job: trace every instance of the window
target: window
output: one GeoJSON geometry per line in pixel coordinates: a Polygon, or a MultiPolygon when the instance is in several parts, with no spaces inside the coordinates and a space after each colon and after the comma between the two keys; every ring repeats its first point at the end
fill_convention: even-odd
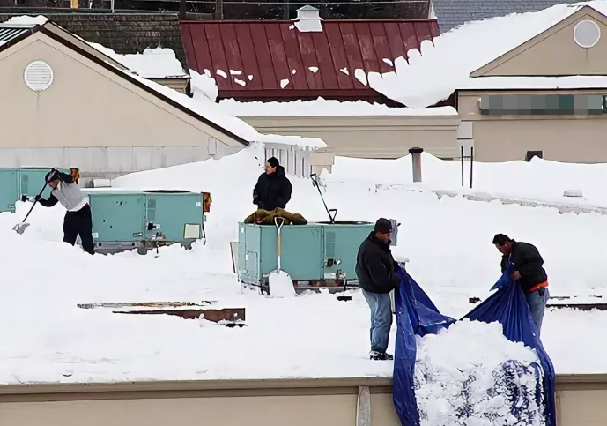
{"type": "Polygon", "coordinates": [[[577,95],[567,94],[561,95],[557,94],[539,95],[524,94],[518,95],[507,94],[509,95],[482,95],[480,103],[481,115],[497,116],[506,115],[601,115],[607,111],[607,105],[604,95],[577,95]]]}

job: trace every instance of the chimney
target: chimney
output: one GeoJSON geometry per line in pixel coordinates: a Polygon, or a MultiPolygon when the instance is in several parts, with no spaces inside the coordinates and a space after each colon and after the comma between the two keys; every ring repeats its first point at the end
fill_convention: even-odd
{"type": "Polygon", "coordinates": [[[319,15],[319,10],[311,5],[306,5],[301,8],[297,10],[297,18],[294,25],[298,28],[300,32],[322,32],[322,21],[319,15]]]}

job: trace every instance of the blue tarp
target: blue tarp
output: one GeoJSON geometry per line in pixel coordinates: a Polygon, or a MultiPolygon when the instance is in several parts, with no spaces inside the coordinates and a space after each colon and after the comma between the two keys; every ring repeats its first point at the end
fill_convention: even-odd
{"type": "Polygon", "coordinates": [[[405,270],[402,266],[398,272],[401,277],[401,284],[395,292],[396,316],[397,329],[396,334],[396,346],[393,379],[393,401],[398,415],[403,426],[419,426],[420,422],[417,403],[414,388],[414,371],[416,359],[417,348],[415,335],[423,336],[429,333],[436,333],[440,328],[455,323],[454,319],[442,315],[426,294],[405,270]]]}
{"type": "MultiPolygon", "coordinates": [[[[451,325],[456,320],[442,315],[426,294],[405,270],[400,268],[401,284],[396,292],[396,322],[397,326],[393,384],[393,398],[396,411],[403,426],[419,426],[420,422],[414,387],[414,373],[417,350],[415,336],[423,336],[429,333],[435,333],[442,327],[451,325]]],[[[554,388],[555,373],[550,359],[544,350],[530,315],[527,303],[520,286],[516,285],[510,275],[512,271],[511,267],[502,276],[493,288],[499,290],[464,317],[488,323],[498,321],[502,324],[505,337],[512,341],[521,341],[527,346],[536,350],[543,369],[545,395],[535,395],[539,400],[543,400],[545,406],[546,426],[556,426],[556,418],[554,388]]],[[[508,364],[503,368],[512,368],[508,364]]]]}

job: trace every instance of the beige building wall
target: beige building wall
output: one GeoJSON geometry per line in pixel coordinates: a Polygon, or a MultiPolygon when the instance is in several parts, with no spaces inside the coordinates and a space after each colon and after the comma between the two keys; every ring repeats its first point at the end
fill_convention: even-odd
{"type": "Polygon", "coordinates": [[[457,145],[457,130],[460,120],[458,116],[318,116],[314,117],[304,116],[265,117],[239,116],[262,133],[322,138],[328,146],[334,150],[335,155],[362,158],[387,159],[398,158],[408,154],[410,147],[422,147],[425,151],[441,158],[454,158],[459,156],[457,145]]]}
{"type": "MultiPolygon", "coordinates": [[[[32,401],[28,396],[6,399],[0,403],[0,424],[14,426],[31,426],[35,425],[54,426],[162,426],[175,423],[209,425],[250,426],[356,426],[358,396],[344,388],[342,393],[329,389],[325,395],[315,390],[313,395],[304,388],[287,395],[278,395],[266,390],[267,396],[262,394],[246,396],[236,391],[216,392],[215,396],[202,397],[155,392],[152,396],[136,393],[125,394],[119,397],[99,394],[81,395],[76,399],[66,400],[59,394],[50,401],[32,401]]],[[[602,384],[593,389],[557,390],[557,417],[559,426],[603,426],[607,417],[607,407],[604,403],[607,393],[602,384]]],[[[391,387],[381,391],[371,393],[370,402],[371,420],[369,426],[401,426],[393,405],[391,387]]]]}
{"type": "Polygon", "coordinates": [[[471,74],[472,77],[507,76],[561,76],[584,75],[607,75],[607,18],[589,7],[585,7],[571,16],[543,33],[524,43],[520,46],[505,54],[471,74]],[[583,20],[593,20],[599,26],[602,36],[594,47],[587,49],[580,47],[574,40],[574,29],[576,24],[583,20]]]}
{"type": "Polygon", "coordinates": [[[160,167],[207,159],[214,154],[220,156],[242,149],[241,143],[167,103],[56,41],[39,32],[12,47],[0,53],[0,91],[2,98],[0,109],[3,136],[0,140],[0,167],[53,166],[65,167],[76,166],[84,170],[95,169],[109,169],[120,172],[143,170],[152,166],[160,167]],[[24,83],[24,71],[27,65],[36,60],[42,60],[50,65],[54,73],[53,84],[43,92],[33,92],[24,83]]]}
{"type": "MultiPolygon", "coordinates": [[[[458,108],[462,121],[471,121],[473,125],[474,149],[475,161],[501,161],[524,160],[527,151],[543,151],[544,158],[550,160],[574,162],[607,162],[607,145],[603,142],[607,134],[607,115],[597,116],[482,116],[478,103],[480,96],[486,94],[508,94],[504,92],[477,92],[459,92],[458,97],[458,108]]],[[[601,94],[601,92],[567,91],[554,92],[560,94],[601,94]]],[[[515,92],[511,94],[529,94],[533,92],[515,92]]],[[[551,92],[542,92],[543,95],[551,92]]]]}

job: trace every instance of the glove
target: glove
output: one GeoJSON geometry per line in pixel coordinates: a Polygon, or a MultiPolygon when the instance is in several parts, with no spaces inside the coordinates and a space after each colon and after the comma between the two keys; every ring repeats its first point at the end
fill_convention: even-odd
{"type": "Polygon", "coordinates": [[[36,195],[34,198],[35,201],[38,202],[42,199],[41,195],[36,195]]]}
{"type": "Polygon", "coordinates": [[[260,197],[254,197],[253,201],[254,205],[255,205],[260,209],[264,208],[263,207],[263,204],[259,198],[260,197]]]}

